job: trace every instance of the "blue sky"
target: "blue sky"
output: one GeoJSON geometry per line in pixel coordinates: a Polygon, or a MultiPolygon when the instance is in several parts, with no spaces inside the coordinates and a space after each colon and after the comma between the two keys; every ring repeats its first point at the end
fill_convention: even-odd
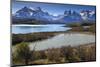
{"type": "Polygon", "coordinates": [[[79,5],[65,4],[53,4],[45,3],[31,2],[26,2],[16,1],[12,1],[12,12],[13,14],[17,11],[25,6],[34,8],[39,7],[41,7],[42,10],[48,12],[50,14],[54,15],[58,15],[63,14],[65,10],[74,10],[78,12],[82,10],[94,10],[97,8],[94,6],[89,6],[83,5],[79,5]]]}

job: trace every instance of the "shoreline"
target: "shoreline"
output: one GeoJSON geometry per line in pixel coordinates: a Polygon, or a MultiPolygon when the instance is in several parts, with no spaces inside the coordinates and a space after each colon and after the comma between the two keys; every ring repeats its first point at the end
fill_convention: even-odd
{"type": "MultiPolygon", "coordinates": [[[[41,40],[45,40],[45,39],[51,38],[60,34],[87,34],[87,35],[93,35],[96,36],[96,34],[91,32],[74,32],[74,31],[64,31],[64,32],[38,32],[38,33],[36,32],[36,33],[28,33],[28,34],[12,34],[12,38],[13,38],[12,42],[16,40],[16,37],[22,39],[22,42],[25,41],[25,39],[27,39],[28,38],[29,40],[27,40],[27,42],[35,42],[35,41],[41,41],[41,40]],[[33,38],[31,38],[32,36],[33,38]],[[34,37],[36,38],[34,39],[34,37]],[[30,37],[30,38],[29,37],[30,37]]],[[[18,43],[19,43],[19,42],[18,43]]],[[[15,44],[16,44],[16,43],[15,44]]]]}
{"type": "MultiPolygon", "coordinates": [[[[30,46],[31,48],[30,48],[32,50],[33,48],[32,47],[34,47],[34,44],[37,44],[37,48],[41,50],[41,48],[44,50],[43,48],[45,47],[45,48],[48,49],[48,48],[55,48],[56,47],[56,48],[62,47],[62,46],[68,46],[69,45],[71,46],[73,45],[73,46],[77,46],[77,45],[84,45],[85,44],[95,43],[95,40],[93,40],[93,42],[91,41],[91,36],[92,36],[92,39],[95,39],[95,35],[91,34],[90,32],[85,32],[83,33],[83,32],[67,32],[67,33],[54,33],[54,32],[53,33],[49,33],[49,34],[48,33],[42,34],[40,33],[41,36],[40,37],[43,37],[43,35],[46,35],[47,34],[47,35],[45,39],[37,40],[36,41],[24,41],[25,42],[29,43],[29,45],[33,45],[33,46],[30,46]],[[78,43],[76,43],[76,45],[75,45],[75,43],[72,42],[78,42],[78,43]],[[54,46],[57,45],[58,42],[58,47],[54,46]],[[46,48],[47,45],[50,47],[46,48]],[[82,42],[79,41],[79,40],[82,40],[82,42]],[[43,46],[40,45],[41,43],[43,46]],[[85,40],[84,40],[84,37],[85,37],[85,40]],[[90,42],[87,41],[89,40],[90,42]],[[53,35],[50,35],[53,34],[53,35]],[[61,40],[61,43],[60,43],[61,40]],[[31,43],[34,43],[34,44],[31,43]],[[69,37],[71,37],[69,38],[69,37]],[[75,37],[73,38],[73,37],[75,37]],[[76,38],[78,38],[76,39],[76,38]],[[86,39],[88,39],[86,40],[86,39]],[[64,45],[64,44],[66,44],[64,45]],[[80,38],[81,38],[81,39],[80,38]],[[82,43],[83,42],[83,43],[82,43]],[[44,45],[43,44],[44,44],[44,45]],[[50,46],[49,45],[50,45],[50,46]],[[44,46],[44,47],[43,46],[44,46]],[[41,47],[41,48],[40,48],[41,47]],[[42,47],[43,47],[43,48],[42,47]]],[[[12,46],[16,46],[17,44],[12,46]]],[[[39,34],[38,34],[39,35],[39,34]]],[[[24,35],[25,36],[25,35],[24,35]]],[[[23,41],[22,41],[23,42],[23,41]]]]}

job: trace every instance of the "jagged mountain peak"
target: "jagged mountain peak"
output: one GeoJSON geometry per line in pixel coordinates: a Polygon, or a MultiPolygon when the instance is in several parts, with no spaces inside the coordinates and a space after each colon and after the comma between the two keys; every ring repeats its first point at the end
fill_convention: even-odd
{"type": "Polygon", "coordinates": [[[28,7],[26,6],[24,6],[23,9],[28,9],[28,7]]]}
{"type": "Polygon", "coordinates": [[[33,7],[35,8],[31,7],[25,6],[24,7],[18,10],[13,16],[14,17],[18,19],[18,18],[27,19],[31,19],[29,18],[37,20],[41,21],[40,20],[44,21],[55,22],[55,21],[58,22],[66,23],[67,22],[76,22],[74,21],[78,22],[77,21],[87,20],[89,20],[87,19],[92,20],[90,19],[95,20],[95,11],[89,10],[83,10],[79,12],[78,12],[74,10],[65,10],[63,14],[56,16],[51,15],[47,12],[42,10],[41,7],[33,7]]]}
{"type": "Polygon", "coordinates": [[[30,8],[26,6],[22,8],[15,13],[15,14],[18,13],[22,13],[27,12],[25,13],[29,12],[33,12],[34,11],[30,8]]]}
{"type": "Polygon", "coordinates": [[[41,8],[42,7],[38,7],[34,8],[25,6],[24,7],[20,9],[14,14],[15,18],[20,18],[25,19],[23,18],[27,19],[32,18],[30,19],[43,20],[52,20],[52,14],[51,16],[48,12],[44,12],[41,8]]]}
{"type": "Polygon", "coordinates": [[[96,15],[95,11],[91,10],[82,10],[80,13],[81,17],[85,20],[90,20],[91,18],[91,20],[95,19],[95,13],[96,15]]]}
{"type": "Polygon", "coordinates": [[[65,16],[71,16],[80,15],[78,12],[71,10],[66,10],[64,13],[65,16]]]}
{"type": "Polygon", "coordinates": [[[28,7],[26,6],[25,6],[19,10],[14,14],[16,18],[17,17],[26,18],[31,16],[32,15],[34,11],[28,7]]]}
{"type": "Polygon", "coordinates": [[[36,6],[35,11],[42,11],[41,7],[37,7],[36,6]]]}
{"type": "Polygon", "coordinates": [[[65,10],[64,13],[64,15],[71,15],[71,10],[65,10]]]}
{"type": "Polygon", "coordinates": [[[91,10],[83,10],[79,13],[87,13],[87,14],[91,13],[95,14],[95,11],[91,10]]]}
{"type": "Polygon", "coordinates": [[[28,11],[34,11],[32,9],[26,6],[25,6],[21,9],[19,10],[28,11]]]}

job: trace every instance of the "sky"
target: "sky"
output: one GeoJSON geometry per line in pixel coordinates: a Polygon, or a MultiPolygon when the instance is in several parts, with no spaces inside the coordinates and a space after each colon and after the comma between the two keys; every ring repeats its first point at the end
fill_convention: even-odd
{"type": "Polygon", "coordinates": [[[53,3],[49,4],[51,3],[47,3],[33,2],[28,2],[16,1],[12,1],[12,14],[13,14],[17,11],[24,7],[25,6],[33,8],[40,7],[41,7],[42,10],[49,13],[49,14],[54,15],[59,15],[63,14],[65,10],[71,10],[79,12],[82,10],[94,10],[97,8],[94,6],[81,5],[67,4],[55,4],[53,3]]]}

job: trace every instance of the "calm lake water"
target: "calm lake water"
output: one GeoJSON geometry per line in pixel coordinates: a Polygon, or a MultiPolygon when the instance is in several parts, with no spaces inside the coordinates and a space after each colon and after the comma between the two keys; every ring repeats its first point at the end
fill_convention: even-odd
{"type": "Polygon", "coordinates": [[[59,47],[71,45],[72,46],[74,46],[80,45],[84,44],[82,45],[90,43],[95,43],[95,35],[84,34],[76,33],[68,33],[64,34],[60,34],[55,36],[55,37],[41,41],[33,42],[31,42],[29,46],[32,51],[34,47],[36,44],[36,49],[34,50],[44,50],[50,48],[59,48],[59,47]]]}
{"type": "Polygon", "coordinates": [[[19,25],[12,25],[12,33],[17,34],[21,33],[25,34],[28,33],[41,32],[52,32],[63,31],[70,30],[72,28],[64,27],[64,24],[53,24],[39,25],[29,25],[21,24],[19,25]]]}

